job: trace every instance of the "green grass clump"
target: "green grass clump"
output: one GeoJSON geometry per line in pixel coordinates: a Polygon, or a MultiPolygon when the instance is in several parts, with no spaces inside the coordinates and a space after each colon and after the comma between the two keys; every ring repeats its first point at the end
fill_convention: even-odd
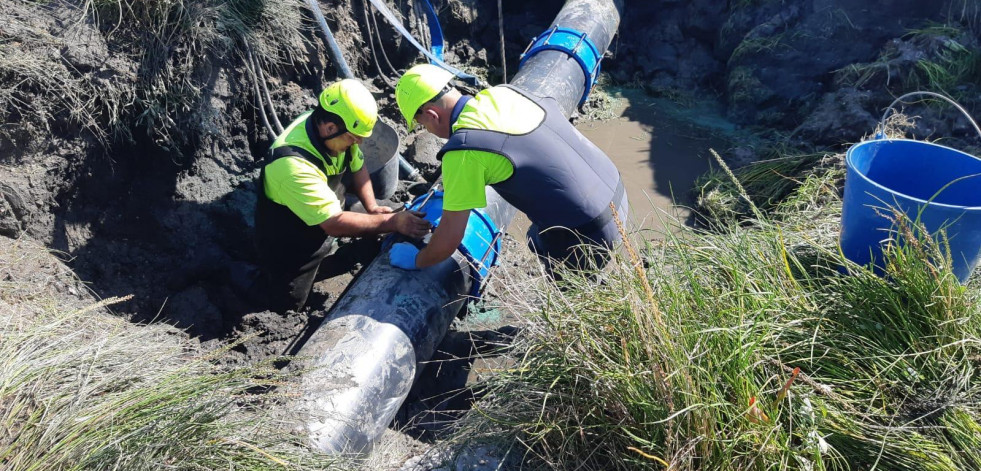
{"type": "MultiPolygon", "coordinates": [[[[775,148],[766,152],[763,159],[735,170],[734,173],[755,205],[765,211],[771,211],[786,198],[791,197],[799,199],[818,195],[810,191],[794,192],[803,184],[813,177],[820,181],[844,174],[839,170],[828,173],[828,169],[834,169],[843,161],[841,156],[822,153],[796,154],[788,153],[786,149],[775,148]]],[[[748,202],[741,197],[734,181],[722,168],[708,172],[697,179],[694,186],[697,210],[704,219],[715,222],[733,223],[752,215],[748,202]]]]}
{"type": "Polygon", "coordinates": [[[948,24],[929,24],[922,28],[910,31],[901,39],[920,53],[915,60],[907,53],[894,47],[887,48],[875,62],[849,65],[837,71],[836,80],[838,84],[860,88],[878,87],[880,83],[894,91],[909,90],[926,90],[940,93],[959,99],[969,96],[972,88],[964,85],[976,83],[981,77],[981,51],[976,46],[977,41],[971,38],[970,26],[961,27],[948,24]]]}
{"type": "Polygon", "coordinates": [[[92,304],[70,303],[64,279],[52,282],[53,275],[43,271],[56,264],[43,249],[4,239],[0,241],[0,468],[7,470],[140,470],[163,469],[198,470],[231,469],[253,470],[348,469],[305,448],[303,437],[292,435],[289,427],[262,410],[282,399],[274,394],[253,394],[292,380],[268,366],[226,368],[217,362],[223,352],[204,353],[190,340],[162,325],[138,326],[104,312],[104,306],[115,300],[92,304]]]}
{"type": "Polygon", "coordinates": [[[472,437],[510,438],[523,444],[527,459],[553,469],[829,470],[833,469],[946,470],[981,469],[981,381],[976,373],[981,357],[981,323],[976,286],[962,287],[952,275],[942,245],[916,238],[912,223],[899,220],[895,228],[905,242],[889,245],[882,276],[844,260],[836,247],[838,210],[834,177],[814,175],[767,216],[709,233],[688,229],[647,246],[643,254],[617,258],[598,284],[587,277],[566,276],[560,286],[540,286],[542,305],[512,351],[515,365],[491,379],[477,415],[464,433],[472,437]]]}

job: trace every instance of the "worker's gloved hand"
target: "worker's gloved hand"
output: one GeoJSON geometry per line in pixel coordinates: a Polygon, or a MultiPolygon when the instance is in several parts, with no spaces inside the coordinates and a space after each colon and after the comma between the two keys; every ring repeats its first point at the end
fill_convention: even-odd
{"type": "Polygon", "coordinates": [[[409,210],[394,214],[396,231],[406,236],[418,239],[421,238],[430,232],[431,224],[423,218],[426,214],[421,212],[409,210]]]}
{"type": "Polygon", "coordinates": [[[394,245],[390,251],[390,261],[393,266],[406,270],[418,270],[416,263],[416,258],[420,250],[412,244],[407,242],[401,242],[394,245]]]}

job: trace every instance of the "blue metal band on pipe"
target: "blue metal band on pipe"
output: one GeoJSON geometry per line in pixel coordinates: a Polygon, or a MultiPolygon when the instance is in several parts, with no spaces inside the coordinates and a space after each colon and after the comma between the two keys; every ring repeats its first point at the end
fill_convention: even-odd
{"type": "Polygon", "coordinates": [[[497,265],[501,242],[501,232],[487,215],[480,209],[472,209],[469,218],[464,237],[458,249],[463,254],[470,264],[473,281],[469,295],[475,298],[479,297],[483,281],[488,275],[491,267],[497,265]]]}
{"type": "Polygon", "coordinates": [[[546,50],[554,50],[564,52],[573,58],[582,68],[585,78],[584,91],[579,103],[580,105],[585,102],[592,88],[599,76],[601,55],[586,33],[570,28],[554,26],[535,38],[520,58],[519,69],[530,58],[539,52],[546,50]]]}

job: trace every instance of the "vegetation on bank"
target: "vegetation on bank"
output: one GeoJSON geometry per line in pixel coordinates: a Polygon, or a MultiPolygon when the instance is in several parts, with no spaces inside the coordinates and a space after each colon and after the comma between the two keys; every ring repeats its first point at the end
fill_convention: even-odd
{"type": "MultiPolygon", "coordinates": [[[[943,246],[913,236],[914,224],[899,217],[896,229],[915,242],[889,248],[884,276],[846,261],[837,249],[841,172],[834,164],[799,178],[793,188],[777,190],[771,183],[780,176],[767,163],[740,172],[748,188],[784,193],[777,198],[755,198],[768,204],[766,213],[746,202],[750,219],[728,219],[709,230],[685,228],[618,258],[599,284],[585,277],[567,276],[559,288],[542,284],[532,326],[524,332],[510,354],[516,364],[489,379],[484,398],[462,433],[467,439],[508,437],[522,444],[526,460],[554,469],[750,470],[775,469],[831,470],[836,469],[932,470],[981,469],[981,382],[976,371],[981,361],[981,320],[977,282],[962,287],[950,272],[943,246]]],[[[749,196],[735,192],[727,196],[745,201],[749,196]]],[[[822,158],[840,164],[841,154],[822,158]]]]}
{"type": "Polygon", "coordinates": [[[255,78],[244,72],[303,68],[312,36],[303,20],[303,2],[269,2],[262,0],[90,0],[74,3],[55,3],[18,0],[10,6],[22,13],[8,16],[12,23],[0,35],[0,101],[0,121],[6,124],[0,135],[18,145],[28,145],[51,132],[91,136],[105,146],[142,137],[176,153],[204,132],[212,120],[208,102],[217,81],[240,83],[238,89],[252,91],[255,78]],[[227,76],[237,70],[243,71],[241,76],[227,76]]]}
{"type": "Polygon", "coordinates": [[[66,303],[78,292],[78,285],[45,268],[58,265],[45,248],[0,237],[0,469],[9,470],[119,469],[124,470],[167,469],[194,470],[235,469],[306,470],[351,469],[306,448],[304,436],[292,434],[290,425],[263,412],[284,398],[276,394],[256,394],[294,379],[268,365],[235,368],[218,365],[222,352],[205,353],[192,341],[166,325],[139,326],[104,311],[114,301],[66,303]]]}

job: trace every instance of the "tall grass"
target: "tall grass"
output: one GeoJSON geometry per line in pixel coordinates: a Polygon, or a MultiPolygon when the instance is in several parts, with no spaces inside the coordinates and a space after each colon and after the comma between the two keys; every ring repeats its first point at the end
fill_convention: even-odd
{"type": "Polygon", "coordinates": [[[0,240],[0,345],[0,468],[7,470],[138,470],[161,469],[203,470],[226,469],[260,470],[315,469],[351,469],[309,451],[287,425],[262,411],[281,397],[251,394],[292,379],[267,366],[235,368],[220,366],[222,352],[204,353],[171,328],[154,325],[142,327],[104,313],[106,302],[91,304],[69,303],[64,281],[44,272],[39,276],[24,275],[26,266],[43,269],[53,264],[42,249],[16,245],[5,239],[0,240]]]}
{"type": "Polygon", "coordinates": [[[797,194],[796,190],[813,175],[819,181],[824,180],[828,171],[836,168],[840,161],[835,154],[821,153],[794,153],[785,148],[778,146],[764,152],[762,159],[733,171],[750,198],[748,202],[737,189],[738,185],[723,169],[714,169],[696,179],[694,192],[699,213],[706,220],[733,223],[752,214],[749,205],[749,201],[766,211],[771,211],[787,197],[801,198],[812,194],[806,191],[797,194]]]}
{"type": "Polygon", "coordinates": [[[981,385],[975,373],[981,357],[981,319],[977,311],[978,289],[959,285],[950,271],[941,246],[915,237],[913,225],[899,219],[897,229],[908,242],[889,246],[883,276],[845,261],[835,247],[838,208],[835,174],[809,178],[770,216],[708,233],[689,229],[645,246],[643,258],[620,257],[599,284],[586,277],[566,276],[561,286],[540,285],[541,308],[514,348],[515,365],[489,380],[485,397],[464,436],[515,440],[524,445],[528,460],[552,469],[760,470],[803,469],[955,470],[981,468],[981,385]]]}

